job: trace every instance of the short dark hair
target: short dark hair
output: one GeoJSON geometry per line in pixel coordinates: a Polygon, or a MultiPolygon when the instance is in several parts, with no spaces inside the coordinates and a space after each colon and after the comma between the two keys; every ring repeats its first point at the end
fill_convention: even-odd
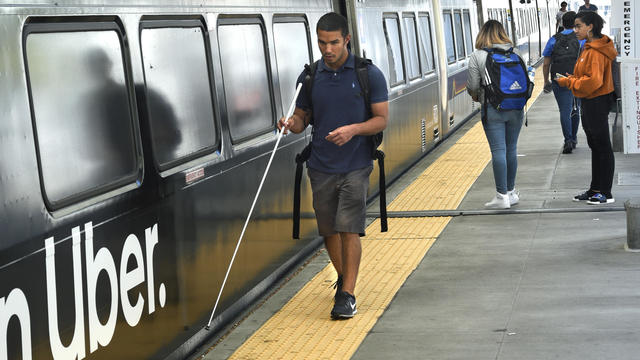
{"type": "Polygon", "coordinates": [[[347,19],[343,16],[334,12],[330,12],[322,16],[317,23],[316,32],[319,30],[328,31],[336,31],[340,30],[343,38],[349,34],[348,28],[348,24],[347,19]]]}
{"type": "Polygon", "coordinates": [[[567,2],[566,1],[562,1],[560,4],[561,7],[567,6],[567,2]]]}
{"type": "Polygon", "coordinates": [[[576,19],[580,19],[586,25],[593,25],[592,32],[594,37],[598,38],[602,36],[601,31],[603,27],[604,21],[600,15],[595,12],[591,11],[583,11],[576,14],[576,19]]]}
{"type": "Polygon", "coordinates": [[[576,12],[572,11],[567,11],[562,17],[562,24],[565,29],[570,29],[574,27],[574,23],[576,16],[576,12]]]}

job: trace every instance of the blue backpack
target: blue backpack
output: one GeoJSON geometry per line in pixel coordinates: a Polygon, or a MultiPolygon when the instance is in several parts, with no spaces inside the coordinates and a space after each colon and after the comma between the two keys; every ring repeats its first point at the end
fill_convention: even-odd
{"type": "Polygon", "coordinates": [[[531,96],[533,89],[533,82],[529,79],[526,67],[522,59],[511,48],[505,51],[497,48],[484,48],[488,53],[484,75],[485,103],[485,110],[488,101],[496,110],[519,110],[523,109],[527,101],[531,96]]]}

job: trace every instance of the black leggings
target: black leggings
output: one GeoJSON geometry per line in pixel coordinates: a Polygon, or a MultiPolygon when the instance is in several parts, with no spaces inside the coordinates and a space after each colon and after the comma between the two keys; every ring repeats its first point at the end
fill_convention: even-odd
{"type": "Polygon", "coordinates": [[[608,197],[612,197],[611,190],[614,173],[615,161],[610,140],[609,131],[608,115],[611,103],[611,95],[607,94],[590,99],[581,99],[582,121],[582,125],[586,135],[588,144],[592,152],[592,178],[590,188],[592,190],[597,190],[604,195],[608,197]]]}

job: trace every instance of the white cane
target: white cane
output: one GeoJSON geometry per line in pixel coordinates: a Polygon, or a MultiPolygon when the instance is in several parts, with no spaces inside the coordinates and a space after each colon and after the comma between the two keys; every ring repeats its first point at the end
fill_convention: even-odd
{"type": "MultiPolygon", "coordinates": [[[[210,326],[228,277],[232,266],[249,221],[260,193],[273,159],[286,126],[283,126],[278,133],[277,139],[261,181],[254,199],[244,225],[236,246],[224,279],[215,304],[208,323],[205,329],[210,331],[210,326]]],[[[285,118],[287,121],[292,115],[295,107],[295,103],[302,86],[302,82],[297,86],[296,91],[285,118]]]]}

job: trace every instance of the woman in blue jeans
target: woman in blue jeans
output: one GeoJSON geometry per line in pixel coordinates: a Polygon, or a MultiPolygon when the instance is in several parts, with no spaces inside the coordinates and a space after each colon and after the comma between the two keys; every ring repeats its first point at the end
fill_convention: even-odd
{"type": "MultiPolygon", "coordinates": [[[[484,205],[489,208],[505,209],[518,203],[520,197],[515,189],[515,181],[517,169],[517,142],[524,116],[523,110],[497,110],[489,103],[486,107],[487,119],[483,123],[484,130],[489,143],[492,155],[492,162],[494,178],[496,186],[496,195],[484,205]]],[[[473,100],[484,104],[484,95],[482,79],[482,75],[485,69],[487,53],[483,48],[495,48],[503,50],[510,50],[513,45],[501,24],[494,20],[489,20],[481,28],[475,44],[476,51],[470,56],[467,89],[473,100]]]]}

